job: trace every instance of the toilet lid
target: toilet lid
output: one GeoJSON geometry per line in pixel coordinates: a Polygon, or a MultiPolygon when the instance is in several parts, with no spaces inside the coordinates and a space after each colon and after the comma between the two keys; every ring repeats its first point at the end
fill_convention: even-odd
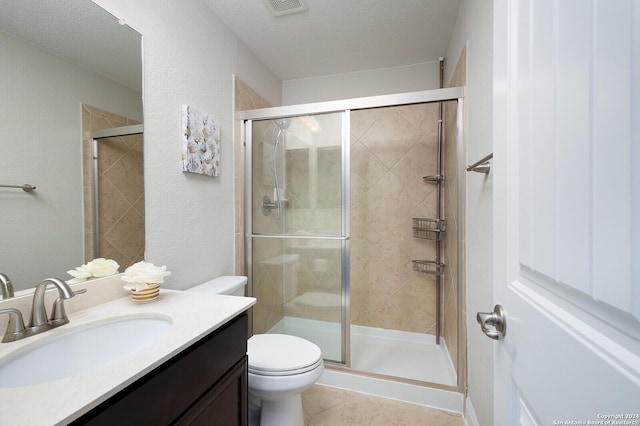
{"type": "Polygon", "coordinates": [[[274,374],[295,374],[307,371],[316,367],[322,363],[322,354],[320,348],[316,345],[304,339],[295,336],[279,334],[259,334],[251,337],[248,341],[248,358],[249,370],[257,374],[269,375],[274,374]]]}

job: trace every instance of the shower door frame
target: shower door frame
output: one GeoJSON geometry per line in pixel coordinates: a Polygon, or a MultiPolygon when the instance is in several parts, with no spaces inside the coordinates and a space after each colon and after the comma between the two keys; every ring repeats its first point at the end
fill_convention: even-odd
{"type": "MultiPolygon", "coordinates": [[[[457,179],[457,216],[458,220],[457,269],[457,332],[458,354],[455,361],[457,380],[456,386],[395,377],[396,381],[464,393],[466,372],[466,325],[463,321],[465,270],[464,242],[465,236],[465,189],[463,123],[464,97],[464,87],[453,87],[440,89],[330,101],[240,111],[237,116],[242,122],[241,135],[245,148],[244,186],[245,226],[245,266],[249,279],[248,294],[253,295],[252,264],[252,240],[255,236],[252,227],[252,161],[252,135],[248,130],[254,120],[269,120],[307,115],[344,112],[345,137],[342,148],[343,176],[342,207],[343,225],[343,239],[341,256],[342,274],[341,290],[342,294],[342,356],[344,363],[330,362],[331,366],[354,374],[389,379],[387,376],[351,369],[350,320],[350,207],[350,112],[355,110],[416,104],[455,101],[457,105],[456,124],[456,150],[459,156],[455,172],[457,179]]],[[[311,238],[307,236],[289,236],[288,238],[311,238]]]]}

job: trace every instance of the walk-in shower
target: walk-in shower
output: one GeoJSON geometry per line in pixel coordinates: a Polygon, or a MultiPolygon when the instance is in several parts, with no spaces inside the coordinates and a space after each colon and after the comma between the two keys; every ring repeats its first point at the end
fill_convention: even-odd
{"type": "Polygon", "coordinates": [[[462,301],[459,296],[463,274],[459,269],[462,229],[459,200],[461,137],[462,88],[451,88],[421,92],[246,111],[241,112],[245,144],[245,255],[250,294],[258,299],[253,314],[253,333],[285,333],[303,337],[319,345],[330,368],[410,383],[462,390],[462,356],[457,352],[464,339],[459,313],[462,301]],[[442,122],[444,110],[448,124],[442,122]]]}

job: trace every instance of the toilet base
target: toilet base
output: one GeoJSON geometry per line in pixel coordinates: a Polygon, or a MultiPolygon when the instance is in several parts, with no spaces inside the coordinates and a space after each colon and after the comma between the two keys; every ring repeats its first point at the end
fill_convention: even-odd
{"type": "Polygon", "coordinates": [[[260,426],[260,406],[254,404],[250,401],[249,400],[248,426],[260,426]]]}
{"type": "Polygon", "coordinates": [[[300,426],[304,425],[304,417],[302,403],[302,399],[300,394],[296,394],[285,397],[272,400],[263,399],[261,402],[260,415],[260,426],[300,426]]]}

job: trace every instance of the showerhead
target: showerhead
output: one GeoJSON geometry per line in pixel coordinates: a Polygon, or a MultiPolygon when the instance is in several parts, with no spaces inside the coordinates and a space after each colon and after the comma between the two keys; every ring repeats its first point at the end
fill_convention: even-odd
{"type": "Polygon", "coordinates": [[[290,124],[290,120],[285,118],[281,119],[275,119],[273,120],[276,126],[283,130],[289,129],[288,128],[290,124]]]}

